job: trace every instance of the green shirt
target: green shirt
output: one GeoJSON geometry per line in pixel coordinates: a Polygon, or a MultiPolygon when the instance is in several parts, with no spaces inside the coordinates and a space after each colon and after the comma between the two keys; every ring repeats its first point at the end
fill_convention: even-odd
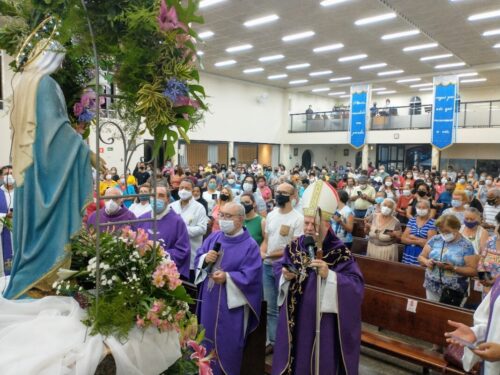
{"type": "Polygon", "coordinates": [[[244,224],[252,238],[256,241],[259,246],[260,246],[263,240],[262,226],[261,225],[262,221],[262,217],[258,214],[257,216],[249,220],[245,219],[244,224]]]}

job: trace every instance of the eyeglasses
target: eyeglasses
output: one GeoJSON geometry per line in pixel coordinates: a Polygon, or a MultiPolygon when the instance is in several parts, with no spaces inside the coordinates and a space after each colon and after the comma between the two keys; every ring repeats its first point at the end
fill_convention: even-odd
{"type": "Polygon", "coordinates": [[[281,195],[287,196],[291,196],[291,194],[290,193],[285,191],[281,191],[277,190],[276,193],[276,194],[281,195]]]}
{"type": "Polygon", "coordinates": [[[241,216],[237,214],[232,214],[220,212],[218,215],[219,218],[222,219],[232,219],[230,218],[241,216]]]}

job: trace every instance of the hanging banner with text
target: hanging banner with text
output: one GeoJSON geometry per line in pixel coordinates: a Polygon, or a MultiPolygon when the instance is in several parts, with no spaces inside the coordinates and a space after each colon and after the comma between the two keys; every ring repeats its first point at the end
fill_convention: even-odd
{"type": "Polygon", "coordinates": [[[369,85],[360,85],[356,86],[351,86],[350,112],[349,127],[349,135],[350,145],[355,148],[358,149],[364,146],[366,142],[366,126],[368,106],[371,86],[369,85]]]}
{"type": "Polygon", "coordinates": [[[459,82],[457,75],[434,77],[434,101],[432,117],[432,145],[441,150],[450,146],[455,142],[457,118],[457,105],[459,82]]]}

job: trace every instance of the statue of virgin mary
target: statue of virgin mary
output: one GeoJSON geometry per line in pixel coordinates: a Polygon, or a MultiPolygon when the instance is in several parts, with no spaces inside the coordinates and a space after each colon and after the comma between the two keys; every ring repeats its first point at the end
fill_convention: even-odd
{"type": "Polygon", "coordinates": [[[5,298],[12,299],[43,296],[52,289],[52,284],[57,278],[57,270],[62,267],[69,268],[70,256],[67,246],[72,236],[81,228],[83,207],[92,199],[91,152],[79,134],[74,131],[70,124],[62,90],[54,79],[50,77],[61,65],[65,55],[63,47],[57,42],[44,39],[37,44],[26,63],[14,91],[11,117],[13,174],[17,182],[17,188],[14,200],[13,239],[14,253],[10,280],[7,288],[3,294],[5,298]]]}

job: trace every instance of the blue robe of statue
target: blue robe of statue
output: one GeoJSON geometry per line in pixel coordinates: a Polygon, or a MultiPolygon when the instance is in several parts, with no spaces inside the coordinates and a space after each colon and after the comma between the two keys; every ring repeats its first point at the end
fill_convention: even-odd
{"type": "Polygon", "coordinates": [[[32,287],[48,292],[59,268],[64,265],[69,268],[70,254],[65,248],[74,234],[81,228],[84,206],[92,200],[92,179],[89,149],[80,136],[72,128],[69,122],[63,93],[57,83],[49,76],[45,76],[40,80],[36,95],[36,133],[33,148],[33,162],[26,170],[24,176],[24,184],[16,189],[14,200],[14,255],[10,282],[4,294],[5,298],[14,299],[27,297],[27,293],[32,287]]]}

